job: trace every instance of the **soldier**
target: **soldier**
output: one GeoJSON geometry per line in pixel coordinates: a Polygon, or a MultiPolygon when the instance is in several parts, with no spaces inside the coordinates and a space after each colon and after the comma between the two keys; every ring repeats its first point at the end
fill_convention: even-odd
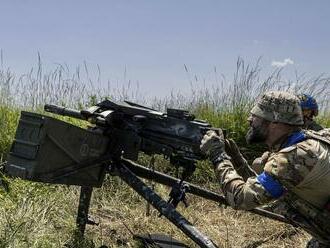
{"type": "Polygon", "coordinates": [[[269,148],[269,155],[265,163],[264,170],[259,176],[250,171],[246,161],[241,154],[235,160],[237,170],[242,169],[246,171],[245,175],[251,174],[244,179],[234,168],[231,157],[225,152],[225,141],[230,146],[233,142],[224,140],[222,135],[218,135],[212,131],[208,131],[201,143],[201,150],[207,155],[214,166],[215,172],[228,203],[235,209],[243,209],[248,210],[280,199],[283,204],[285,216],[294,223],[303,228],[313,236],[313,240],[308,243],[307,247],[330,247],[330,212],[328,208],[330,197],[330,131],[326,130],[319,132],[307,131],[300,128],[303,124],[303,118],[299,100],[296,96],[286,92],[272,91],[264,94],[258,101],[251,111],[251,115],[248,119],[250,126],[246,136],[247,143],[264,142],[269,148]]]}
{"type": "Polygon", "coordinates": [[[321,125],[317,124],[313,118],[317,116],[318,114],[318,105],[315,99],[310,95],[305,94],[304,94],[297,95],[301,102],[300,103],[302,110],[303,114],[304,122],[303,128],[317,131],[322,130],[323,128],[321,125]]]}
{"type": "MultiPolygon", "coordinates": [[[[316,101],[312,96],[305,94],[299,94],[301,95],[297,95],[300,101],[300,105],[302,109],[304,123],[302,127],[304,129],[319,131],[323,129],[323,127],[314,121],[316,120],[312,119],[318,115],[318,105],[316,101]]],[[[253,161],[251,166],[254,171],[258,174],[262,173],[264,165],[268,158],[270,154],[270,152],[266,151],[262,156],[257,158],[253,161]]]]}

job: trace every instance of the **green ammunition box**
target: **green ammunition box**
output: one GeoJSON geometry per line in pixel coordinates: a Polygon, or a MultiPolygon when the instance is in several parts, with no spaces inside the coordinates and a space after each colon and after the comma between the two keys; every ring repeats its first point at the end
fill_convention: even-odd
{"type": "Polygon", "coordinates": [[[16,177],[33,181],[73,185],[100,187],[103,181],[105,174],[106,166],[104,158],[109,158],[107,151],[109,138],[93,130],[85,129],[81,128],[60,120],[39,114],[22,111],[14,141],[12,145],[8,159],[8,163],[5,169],[7,174],[16,177]]]}

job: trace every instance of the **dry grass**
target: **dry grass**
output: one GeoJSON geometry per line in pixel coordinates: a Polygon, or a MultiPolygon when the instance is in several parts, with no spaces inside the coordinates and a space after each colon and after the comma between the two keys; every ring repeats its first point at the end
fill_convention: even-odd
{"type": "MultiPolygon", "coordinates": [[[[186,209],[181,206],[179,208],[180,212],[189,219],[192,223],[213,240],[221,247],[303,247],[309,236],[287,225],[270,220],[245,212],[239,212],[219,206],[215,203],[195,197],[191,196],[189,198],[191,206],[186,209]]],[[[93,227],[88,230],[103,229],[111,230],[115,229],[118,235],[116,238],[120,237],[126,240],[131,240],[131,232],[136,233],[164,233],[184,241],[191,247],[197,247],[164,218],[157,218],[158,214],[155,210],[150,217],[145,217],[146,210],[144,202],[135,201],[138,205],[128,206],[126,202],[118,206],[118,201],[113,201],[113,206],[107,204],[107,208],[109,212],[108,219],[103,220],[101,227],[93,227]],[[113,218],[114,214],[118,219],[113,218]],[[127,230],[126,225],[131,231],[127,230]]],[[[96,216],[104,217],[103,210],[92,208],[92,213],[94,212],[96,216]]],[[[164,187],[159,186],[157,191],[165,191],[164,187]]],[[[116,240],[110,240],[111,244],[116,240]]]]}
{"type": "MultiPolygon", "coordinates": [[[[62,247],[66,244],[71,242],[74,228],[78,196],[78,187],[54,186],[48,186],[16,180],[11,183],[12,191],[9,195],[2,194],[0,212],[0,247],[62,247]]],[[[99,226],[88,226],[86,232],[86,242],[80,247],[98,247],[105,244],[111,247],[137,247],[138,245],[133,239],[132,234],[164,233],[183,241],[191,247],[197,247],[173,225],[163,217],[159,219],[157,210],[151,209],[151,216],[146,216],[146,204],[144,200],[117,178],[109,178],[102,189],[95,189],[91,207],[90,214],[99,222],[99,226]]],[[[177,208],[191,222],[199,229],[213,240],[221,247],[303,247],[309,238],[307,234],[288,225],[257,216],[243,211],[237,211],[221,206],[214,202],[205,200],[189,195],[190,206],[186,209],[181,205],[177,208]]],[[[156,185],[156,191],[167,199],[168,190],[166,186],[156,185]]]]}

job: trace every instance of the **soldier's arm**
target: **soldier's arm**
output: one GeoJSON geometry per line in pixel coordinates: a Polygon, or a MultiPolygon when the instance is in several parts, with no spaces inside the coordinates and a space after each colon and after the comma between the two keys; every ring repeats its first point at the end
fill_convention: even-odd
{"type": "Polygon", "coordinates": [[[231,158],[226,154],[224,140],[213,131],[208,131],[204,136],[201,142],[201,152],[208,156],[215,167],[216,174],[226,198],[229,204],[236,209],[252,209],[258,206],[266,203],[281,196],[283,192],[283,187],[268,174],[262,174],[257,177],[249,177],[246,181],[238,174],[230,160],[231,158]]]}
{"type": "Polygon", "coordinates": [[[273,192],[268,192],[255,176],[248,178],[245,182],[243,179],[237,172],[234,168],[230,160],[226,159],[215,165],[215,169],[216,175],[220,183],[223,192],[229,204],[235,209],[243,209],[247,210],[252,209],[258,206],[263,205],[275,199],[278,197],[280,197],[273,192]]]}
{"type": "Polygon", "coordinates": [[[239,175],[245,180],[252,176],[256,176],[257,175],[255,171],[251,168],[246,159],[245,159],[235,141],[231,139],[226,139],[225,142],[225,150],[227,154],[231,157],[231,162],[234,168],[239,175]]]}
{"type": "Polygon", "coordinates": [[[325,152],[323,147],[319,143],[317,140],[309,139],[305,141],[293,146],[283,149],[276,154],[270,157],[266,163],[264,168],[264,172],[269,174],[287,188],[293,188],[300,184],[309,174],[316,164],[318,160],[319,155],[325,152]]]}
{"type": "Polygon", "coordinates": [[[231,206],[237,209],[251,209],[260,205],[262,205],[272,200],[280,198],[284,194],[287,189],[292,189],[303,182],[318,161],[318,154],[322,154],[324,150],[317,141],[310,139],[296,145],[283,149],[277,153],[269,157],[266,162],[263,173],[255,177],[251,177],[244,181],[235,170],[229,160],[224,160],[216,165],[215,169],[217,177],[221,185],[223,191],[227,199],[231,206]]]}

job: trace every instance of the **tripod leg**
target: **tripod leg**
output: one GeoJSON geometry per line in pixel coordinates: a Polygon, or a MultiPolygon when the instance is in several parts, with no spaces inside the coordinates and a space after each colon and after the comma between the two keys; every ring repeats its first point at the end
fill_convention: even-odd
{"type": "Polygon", "coordinates": [[[93,189],[94,188],[90,187],[81,186],[80,196],[78,210],[76,222],[78,231],[82,238],[83,236],[85,231],[86,225],[88,222],[88,215],[91,197],[93,189]]]}
{"type": "Polygon", "coordinates": [[[115,167],[120,178],[121,178],[132,188],[145,199],[170,221],[175,225],[198,245],[203,248],[218,248],[208,237],[203,234],[187,220],[170,204],[165,201],[133,173],[120,161],[115,167]]]}

